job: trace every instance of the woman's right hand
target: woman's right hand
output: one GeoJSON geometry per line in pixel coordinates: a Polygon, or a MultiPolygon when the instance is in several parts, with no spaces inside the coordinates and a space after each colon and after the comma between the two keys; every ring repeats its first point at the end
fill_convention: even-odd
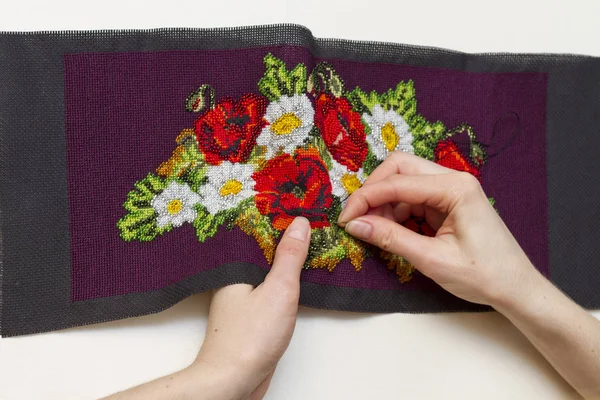
{"type": "Polygon", "coordinates": [[[489,202],[477,179],[468,173],[455,171],[407,153],[395,152],[370,175],[364,186],[353,193],[338,220],[348,233],[385,250],[403,256],[421,272],[455,295],[469,301],[498,307],[505,301],[528,295],[532,282],[542,278],[533,266],[510,232],[489,202]],[[400,224],[412,214],[425,218],[429,225],[437,231],[436,237],[428,237],[414,233],[400,224]]]}

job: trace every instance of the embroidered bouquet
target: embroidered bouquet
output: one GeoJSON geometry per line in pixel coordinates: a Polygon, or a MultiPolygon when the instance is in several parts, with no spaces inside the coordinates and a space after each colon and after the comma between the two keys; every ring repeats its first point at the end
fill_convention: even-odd
{"type": "MultiPolygon", "coordinates": [[[[381,256],[396,271],[401,282],[409,281],[413,267],[399,256],[373,249],[345,233],[335,222],[348,196],[362,185],[368,176],[392,151],[409,152],[451,168],[471,173],[480,179],[480,169],[486,158],[485,151],[467,124],[448,131],[440,121],[431,123],[417,113],[414,83],[408,80],[383,93],[365,92],[358,88],[347,90],[342,79],[330,64],[319,63],[308,73],[305,64],[299,64],[289,71],[284,62],[268,53],[264,59],[266,70],[258,85],[259,94],[247,93],[236,99],[226,97],[215,103],[215,94],[211,86],[203,85],[187,98],[186,109],[199,114],[192,128],[183,130],[176,139],[177,144],[172,157],[135,184],[124,204],[127,214],[116,223],[124,241],[150,241],[186,223],[192,224],[201,243],[215,235],[220,227],[238,228],[255,239],[271,263],[279,236],[296,216],[304,216],[310,221],[313,232],[306,267],[333,270],[341,260],[348,258],[356,270],[360,270],[366,256],[381,256]],[[451,137],[466,131],[470,140],[470,154],[465,157],[451,137]]],[[[435,235],[422,219],[412,218],[405,225],[421,234],[435,235]]]]}

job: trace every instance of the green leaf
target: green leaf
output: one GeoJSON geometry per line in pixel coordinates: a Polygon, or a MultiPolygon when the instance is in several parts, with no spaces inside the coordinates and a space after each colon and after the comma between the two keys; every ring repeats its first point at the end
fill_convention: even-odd
{"type": "Polygon", "coordinates": [[[266,146],[259,145],[255,145],[246,163],[258,165],[261,158],[264,158],[267,148],[266,146]]]}
{"type": "Polygon", "coordinates": [[[134,184],[134,189],[127,194],[127,198],[124,204],[125,209],[130,212],[136,212],[148,208],[152,208],[150,203],[152,199],[166,188],[166,182],[162,180],[158,177],[150,173],[147,177],[139,181],[134,184]]]}
{"type": "Polygon", "coordinates": [[[213,237],[217,232],[220,226],[230,221],[231,213],[229,210],[220,212],[215,215],[209,214],[204,206],[197,204],[196,206],[197,216],[193,223],[193,225],[196,230],[196,234],[200,242],[204,242],[209,238],[213,237]]]}
{"type": "Polygon", "coordinates": [[[415,115],[414,117],[408,120],[413,137],[412,145],[413,145],[415,155],[433,161],[435,157],[434,155],[434,151],[439,141],[445,138],[446,130],[445,126],[439,121],[432,123],[429,122],[419,115],[415,115]]]}
{"type": "Polygon", "coordinates": [[[304,64],[298,64],[292,70],[288,72],[285,63],[270,53],[264,57],[265,73],[258,83],[259,91],[267,98],[272,101],[279,99],[283,95],[292,96],[296,94],[301,94],[306,92],[307,78],[307,71],[304,64]]]}
{"type": "Polygon", "coordinates": [[[193,225],[196,230],[196,234],[200,242],[205,242],[209,238],[214,236],[217,232],[219,225],[217,219],[206,210],[206,208],[198,204],[196,207],[197,214],[196,218],[193,223],[193,225]]]}
{"type": "Polygon", "coordinates": [[[143,180],[137,181],[134,185],[134,191],[128,192],[128,197],[134,197],[137,199],[145,199],[149,201],[156,195],[162,192],[166,187],[167,183],[159,177],[151,173],[149,173],[143,180]]]}
{"type": "Polygon", "coordinates": [[[306,142],[308,146],[312,146],[317,148],[319,152],[321,158],[324,162],[329,170],[333,168],[332,159],[331,155],[322,137],[319,132],[318,127],[313,127],[308,137],[305,142],[306,142]]]}
{"type": "Polygon", "coordinates": [[[330,225],[332,226],[312,230],[310,246],[309,247],[308,258],[316,257],[328,248],[332,248],[339,245],[340,235],[341,228],[336,224],[330,225]]]}
{"type": "Polygon", "coordinates": [[[308,257],[306,262],[304,268],[325,268],[331,272],[346,256],[346,247],[341,242],[343,230],[334,223],[329,227],[321,228],[312,230],[311,241],[309,248],[308,257]]]}
{"type": "Polygon", "coordinates": [[[372,134],[372,130],[370,126],[366,123],[365,123],[364,119],[361,119],[361,123],[362,122],[364,126],[365,132],[366,135],[370,135],[372,134]]]}
{"type": "Polygon", "coordinates": [[[339,244],[309,259],[308,263],[308,267],[313,268],[325,268],[329,271],[333,271],[337,265],[346,257],[346,247],[340,244],[339,244]]]}
{"type": "Polygon", "coordinates": [[[363,169],[366,175],[370,175],[382,162],[383,161],[378,160],[369,148],[369,151],[365,160],[363,164],[363,169]]]}
{"type": "Polygon", "coordinates": [[[117,222],[117,226],[121,232],[120,235],[125,241],[131,241],[135,240],[142,241],[151,241],[158,235],[171,230],[171,225],[160,229],[156,224],[156,219],[157,215],[153,209],[142,209],[142,210],[128,214],[122,218],[117,222]]]}
{"type": "Polygon", "coordinates": [[[302,94],[306,92],[307,86],[307,70],[305,64],[299,64],[289,73],[289,78],[291,82],[291,90],[293,94],[302,94]]]}
{"type": "Polygon", "coordinates": [[[417,104],[415,96],[414,82],[410,80],[406,82],[400,82],[395,89],[390,89],[382,95],[382,107],[387,110],[390,109],[394,110],[406,120],[408,120],[416,114],[417,108],[417,104]]]}
{"type": "Polygon", "coordinates": [[[181,176],[181,180],[187,183],[193,191],[198,192],[200,187],[204,185],[208,182],[208,177],[205,175],[209,168],[205,168],[196,166],[185,170],[181,176]]]}
{"type": "Polygon", "coordinates": [[[139,241],[151,241],[158,235],[171,230],[171,225],[161,228],[157,226],[156,221],[157,215],[151,204],[152,199],[163,191],[167,185],[166,181],[152,174],[148,174],[145,178],[139,181],[134,184],[134,189],[128,193],[123,207],[129,212],[117,222],[117,227],[120,231],[120,236],[126,241],[138,240],[139,241]]]}
{"type": "Polygon", "coordinates": [[[259,90],[265,97],[271,101],[274,101],[280,98],[283,93],[277,81],[273,78],[266,76],[260,80],[258,84],[259,90]]]}
{"type": "Polygon", "coordinates": [[[123,205],[125,209],[129,212],[137,212],[145,209],[150,207],[150,202],[153,197],[149,197],[144,193],[139,192],[141,191],[130,191],[127,196],[125,203],[123,205]]]}
{"type": "Polygon", "coordinates": [[[414,85],[413,81],[401,81],[396,87],[380,94],[374,91],[368,93],[363,91],[357,87],[347,95],[355,111],[361,114],[366,112],[371,113],[374,106],[378,104],[385,110],[394,110],[406,120],[416,115],[416,110],[417,102],[416,102],[414,85]]]}
{"type": "Polygon", "coordinates": [[[361,114],[366,113],[371,113],[372,108],[377,104],[381,104],[381,97],[374,91],[369,93],[362,91],[358,86],[355,89],[348,93],[347,97],[353,108],[353,110],[361,114]]]}
{"type": "Polygon", "coordinates": [[[342,210],[342,206],[341,201],[337,196],[333,195],[333,201],[329,208],[326,211],[326,215],[327,213],[328,220],[332,226],[336,226],[337,228],[337,220],[342,210]]]}
{"type": "Polygon", "coordinates": [[[233,229],[239,216],[250,208],[254,207],[254,198],[248,198],[239,203],[237,207],[230,209],[221,211],[214,215],[210,214],[205,207],[199,204],[195,206],[197,213],[196,219],[194,221],[193,226],[195,227],[197,236],[200,242],[204,242],[209,238],[214,236],[217,232],[220,226],[225,225],[228,230],[233,229]]]}

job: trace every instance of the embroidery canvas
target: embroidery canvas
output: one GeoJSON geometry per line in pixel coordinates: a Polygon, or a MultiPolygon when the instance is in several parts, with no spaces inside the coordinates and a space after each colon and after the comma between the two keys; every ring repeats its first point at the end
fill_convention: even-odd
{"type": "MultiPolygon", "coordinates": [[[[598,220],[591,214],[600,193],[594,174],[600,118],[593,105],[600,103],[600,61],[584,56],[473,55],[401,45],[314,39],[306,28],[288,25],[228,29],[0,34],[0,53],[7,62],[0,72],[0,164],[0,255],[0,329],[3,335],[26,334],[157,312],[192,294],[238,282],[259,284],[269,269],[280,235],[296,215],[308,217],[313,231],[309,257],[301,278],[301,304],[314,307],[368,312],[429,312],[482,310],[486,308],[454,298],[418,272],[401,257],[378,250],[349,236],[334,223],[348,197],[392,151],[408,152],[477,177],[498,212],[536,266],[579,303],[588,307],[600,307],[600,276],[593,267],[600,254],[596,245],[598,220]]],[[[412,217],[404,225],[424,235],[436,234],[422,219],[412,217]]]]}
{"type": "MultiPolygon", "coordinates": [[[[272,262],[279,236],[297,216],[307,217],[313,230],[306,268],[325,268],[331,272],[343,258],[349,259],[355,270],[360,271],[364,261],[374,250],[346,233],[335,222],[348,197],[363,184],[370,173],[394,151],[409,152],[456,170],[468,172],[481,179],[480,170],[487,156],[483,146],[477,142],[472,128],[465,124],[449,130],[439,121],[431,123],[418,113],[414,81],[402,81],[383,93],[365,92],[358,87],[348,90],[332,65],[321,61],[309,74],[304,63],[290,68],[270,53],[264,57],[265,73],[258,83],[259,95],[247,92],[237,99],[226,97],[215,103],[215,90],[208,84],[203,84],[186,99],[186,111],[199,113],[193,129],[185,128],[176,138],[176,147],[171,157],[143,179],[135,183],[124,204],[127,214],[116,223],[124,241],[152,241],[185,223],[192,224],[201,243],[215,236],[220,227],[237,228],[256,239],[268,262],[272,262]],[[451,137],[468,131],[469,157],[461,153],[451,137]]],[[[389,267],[397,273],[401,283],[410,280],[413,269],[402,257],[378,251],[389,267]]],[[[406,224],[421,233],[436,234],[424,222],[414,218],[406,224]]]]}

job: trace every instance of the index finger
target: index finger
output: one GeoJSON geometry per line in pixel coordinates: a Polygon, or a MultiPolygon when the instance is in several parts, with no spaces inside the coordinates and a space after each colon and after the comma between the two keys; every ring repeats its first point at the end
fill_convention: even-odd
{"type": "Polygon", "coordinates": [[[397,151],[390,154],[369,176],[364,185],[367,185],[378,182],[392,175],[398,174],[409,175],[423,175],[442,174],[452,172],[452,170],[430,161],[412,154],[399,151],[397,151]]]}
{"type": "Polygon", "coordinates": [[[429,175],[404,175],[396,174],[375,183],[357,189],[350,197],[346,206],[338,218],[338,224],[343,226],[351,220],[367,213],[369,209],[378,207],[387,203],[400,202],[411,204],[421,204],[429,206],[441,212],[448,212],[452,207],[456,199],[458,179],[451,177],[455,174],[429,175]]]}

